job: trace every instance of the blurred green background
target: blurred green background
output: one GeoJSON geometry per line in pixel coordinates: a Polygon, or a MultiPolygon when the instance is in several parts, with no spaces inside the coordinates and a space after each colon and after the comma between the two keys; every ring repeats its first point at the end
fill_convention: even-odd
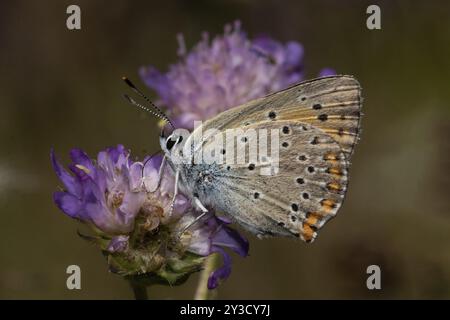
{"type": "MultiPolygon", "coordinates": [[[[250,256],[244,260],[234,255],[233,275],[219,288],[218,298],[293,299],[308,298],[450,298],[450,209],[449,200],[450,174],[450,89],[450,3],[446,1],[264,1],[249,0],[176,1],[4,1],[0,6],[0,111],[0,139],[2,148],[0,159],[0,298],[50,299],[130,299],[132,295],[125,281],[107,271],[107,266],[99,251],[75,235],[78,224],[62,214],[52,203],[51,194],[60,184],[50,166],[49,151],[52,146],[64,160],[71,147],[81,147],[93,156],[106,146],[122,143],[139,156],[158,150],[156,121],[128,106],[120,96],[129,89],[120,80],[126,74],[143,88],[136,72],[141,65],[153,64],[164,70],[176,60],[176,34],[183,31],[189,48],[199,40],[201,32],[222,33],[224,24],[239,19],[251,37],[263,32],[282,41],[297,40],[305,46],[306,78],[313,78],[323,66],[334,67],[339,73],[356,75],[363,87],[364,103],[363,134],[354,156],[348,195],[339,217],[327,225],[313,244],[285,239],[260,240],[248,235],[251,243],[250,256]],[[66,27],[66,6],[77,3],[82,9],[82,31],[69,31],[66,27]],[[366,7],[375,2],[382,9],[382,30],[371,31],[366,28],[366,7]],[[370,291],[366,288],[366,267],[373,264],[380,265],[382,272],[382,290],[370,291]],[[66,290],[66,266],[76,264],[82,268],[82,290],[66,290]]],[[[198,274],[181,287],[152,287],[149,292],[151,298],[174,299],[193,297],[198,274]]]]}

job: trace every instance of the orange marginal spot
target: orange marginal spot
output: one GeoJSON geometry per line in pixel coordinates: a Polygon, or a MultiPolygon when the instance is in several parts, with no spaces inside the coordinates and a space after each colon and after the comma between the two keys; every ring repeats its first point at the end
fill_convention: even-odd
{"type": "Polygon", "coordinates": [[[332,167],[327,169],[327,172],[333,174],[337,176],[342,176],[342,172],[341,168],[336,167],[332,167]]]}
{"type": "Polygon", "coordinates": [[[334,208],[336,208],[336,204],[335,201],[329,199],[325,199],[321,201],[321,204],[325,212],[328,212],[326,213],[333,211],[334,208]]]}
{"type": "Polygon", "coordinates": [[[327,186],[328,189],[334,191],[341,191],[342,189],[341,190],[341,185],[335,182],[331,182],[333,183],[328,183],[327,186]]]}
{"type": "Polygon", "coordinates": [[[309,213],[305,222],[307,224],[311,226],[314,226],[318,222],[321,217],[319,214],[315,213],[309,213]]]}
{"type": "Polygon", "coordinates": [[[331,168],[326,169],[327,173],[334,175],[336,178],[340,178],[343,174],[342,170],[339,168],[335,167],[331,167],[331,168]]]}
{"type": "Polygon", "coordinates": [[[302,236],[304,240],[308,242],[309,241],[313,240],[314,236],[314,230],[309,225],[304,223],[303,226],[301,233],[302,236]]]}
{"type": "Polygon", "coordinates": [[[329,163],[330,164],[334,166],[335,166],[339,164],[339,156],[333,153],[329,153],[325,155],[323,159],[329,163]]]}
{"type": "Polygon", "coordinates": [[[332,153],[328,153],[324,156],[324,160],[338,160],[338,156],[336,154],[332,153]]]}
{"type": "Polygon", "coordinates": [[[334,174],[337,175],[341,175],[342,173],[340,169],[335,167],[330,168],[328,169],[328,173],[334,174]]]}

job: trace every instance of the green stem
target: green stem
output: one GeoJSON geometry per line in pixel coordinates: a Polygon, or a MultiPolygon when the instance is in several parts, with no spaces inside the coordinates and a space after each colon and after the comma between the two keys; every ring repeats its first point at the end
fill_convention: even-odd
{"type": "Polygon", "coordinates": [[[148,300],[147,287],[135,281],[131,280],[129,280],[129,282],[134,294],[135,300],[148,300]]]}
{"type": "Polygon", "coordinates": [[[217,254],[213,254],[208,257],[204,263],[204,268],[201,273],[198,285],[196,291],[194,299],[197,300],[205,300],[212,299],[215,295],[216,291],[209,290],[207,286],[209,277],[212,271],[216,269],[220,261],[220,256],[217,254]]]}

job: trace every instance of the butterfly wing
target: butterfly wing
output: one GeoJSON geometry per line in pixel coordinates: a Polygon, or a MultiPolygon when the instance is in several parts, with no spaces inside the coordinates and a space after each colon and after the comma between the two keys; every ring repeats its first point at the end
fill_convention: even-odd
{"type": "MultiPolygon", "coordinates": [[[[202,130],[214,129],[224,132],[228,129],[238,128],[249,129],[279,129],[281,133],[278,169],[277,174],[269,176],[259,174],[264,165],[260,163],[240,165],[221,164],[215,175],[216,182],[210,191],[211,202],[215,204],[216,208],[227,213],[250,231],[260,235],[300,236],[305,242],[313,241],[319,229],[331,218],[335,216],[343,201],[347,187],[349,160],[359,136],[361,101],[361,89],[357,80],[350,76],[335,76],[308,81],[224,112],[203,124],[202,130]]],[[[205,134],[203,138],[203,149],[215,148],[212,137],[205,134]]]]}
{"type": "Polygon", "coordinates": [[[335,216],[344,199],[348,178],[348,163],[344,153],[337,142],[329,135],[309,124],[301,124],[295,121],[280,121],[274,122],[267,122],[249,126],[250,129],[280,130],[279,142],[281,146],[279,152],[279,161],[275,166],[270,157],[264,162],[248,162],[244,164],[227,164],[215,177],[215,182],[210,194],[217,209],[224,211],[246,228],[255,234],[271,236],[300,236],[304,241],[311,242],[316,236],[316,231],[322,227],[329,219],[335,216]],[[267,175],[267,168],[275,169],[275,174],[267,175]]]}
{"type": "Polygon", "coordinates": [[[243,105],[228,110],[205,122],[202,127],[204,131],[209,128],[214,128],[218,130],[222,130],[240,127],[244,128],[252,124],[267,121],[277,121],[284,120],[301,122],[310,124],[331,136],[340,146],[347,158],[350,157],[359,138],[362,99],[361,98],[361,88],[358,82],[353,76],[332,76],[306,81],[259,99],[253,100],[243,105]]]}

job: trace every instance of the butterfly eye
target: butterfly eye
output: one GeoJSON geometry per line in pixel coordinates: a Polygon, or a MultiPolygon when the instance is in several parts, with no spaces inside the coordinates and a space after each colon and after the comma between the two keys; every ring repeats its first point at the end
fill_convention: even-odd
{"type": "Polygon", "coordinates": [[[171,136],[167,139],[166,143],[166,147],[169,151],[177,144],[182,142],[184,137],[180,136],[175,139],[173,136],[171,136]]]}
{"type": "Polygon", "coordinates": [[[172,140],[172,137],[169,137],[166,142],[166,146],[167,150],[169,150],[170,151],[176,143],[178,141],[176,140],[172,140]]]}

